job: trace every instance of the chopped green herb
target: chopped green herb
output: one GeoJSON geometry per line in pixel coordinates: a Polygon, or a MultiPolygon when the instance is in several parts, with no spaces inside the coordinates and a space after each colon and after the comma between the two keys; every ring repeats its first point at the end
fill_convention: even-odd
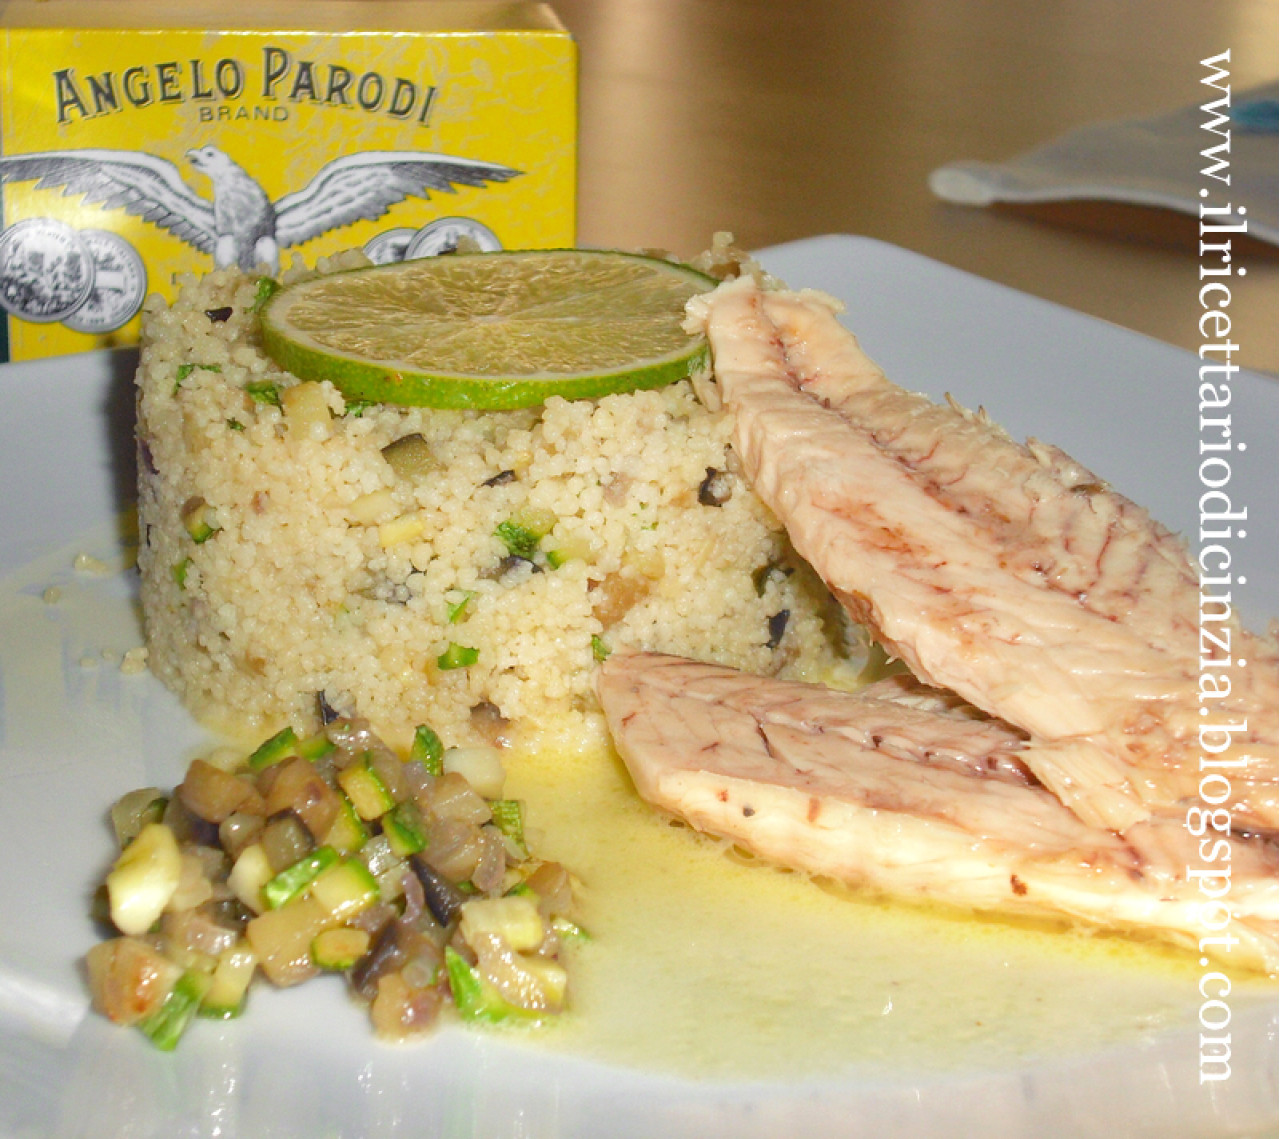
{"type": "Polygon", "coordinates": [[[376,406],[376,401],[350,399],[345,402],[345,414],[357,418],[361,417],[366,410],[371,407],[376,406]]]}
{"type": "Polygon", "coordinates": [[[188,363],[178,365],[173,391],[177,392],[185,380],[197,369],[217,373],[221,372],[221,365],[188,363]]]}
{"type": "Polygon", "coordinates": [[[255,381],[245,385],[245,392],[257,403],[279,407],[281,402],[278,386],[270,381],[255,381]]]}
{"type": "Polygon", "coordinates": [[[602,662],[609,657],[611,651],[599,635],[593,635],[591,639],[592,654],[594,659],[599,662],[602,662]]]}
{"type": "Polygon", "coordinates": [[[499,524],[495,531],[496,536],[500,538],[512,555],[531,560],[536,552],[540,541],[540,536],[529,529],[509,519],[499,524]]]}
{"type": "Polygon", "coordinates": [[[275,279],[268,277],[260,277],[257,281],[254,299],[250,312],[259,313],[265,304],[281,287],[275,279]]]}
{"type": "Polygon", "coordinates": [[[478,660],[479,652],[477,648],[450,643],[447,649],[437,658],[437,664],[441,670],[449,670],[468,667],[478,660]]]}
{"type": "Polygon", "coordinates": [[[228,428],[235,431],[244,431],[245,429],[244,424],[234,418],[230,418],[226,422],[228,428]]]}

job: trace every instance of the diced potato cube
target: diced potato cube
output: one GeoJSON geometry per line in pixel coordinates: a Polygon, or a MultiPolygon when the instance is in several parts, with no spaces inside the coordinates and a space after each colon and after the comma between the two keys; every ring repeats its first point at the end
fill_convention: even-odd
{"type": "Polygon", "coordinates": [[[275,874],[265,850],[260,843],[254,842],[243,850],[233,865],[227,882],[235,895],[248,909],[260,914],[266,907],[262,889],[275,874]]]}
{"type": "Polygon", "coordinates": [[[178,887],[182,870],[182,858],[174,835],[168,826],[160,823],[150,823],[144,827],[119,857],[106,880],[112,921],[122,933],[138,935],[146,932],[162,914],[178,887]]]}
{"type": "Polygon", "coordinates": [[[487,799],[493,799],[502,797],[505,780],[505,771],[500,750],[494,747],[482,746],[448,748],[443,755],[443,769],[445,773],[456,773],[462,775],[479,795],[487,799]]]}
{"type": "Polygon", "coordinates": [[[132,1026],[156,1011],[163,1003],[182,974],[182,969],[145,942],[133,937],[119,937],[97,943],[89,951],[86,958],[90,990],[95,1008],[115,1023],[132,1026]]]}
{"type": "Polygon", "coordinates": [[[483,898],[470,901],[463,906],[460,927],[464,938],[475,948],[477,943],[473,939],[480,933],[492,933],[502,938],[506,945],[517,952],[536,949],[542,944],[545,936],[545,928],[534,899],[524,894],[494,898],[483,898]]]}
{"type": "Polygon", "coordinates": [[[319,933],[338,924],[329,912],[312,896],[303,896],[277,909],[265,912],[251,920],[246,927],[246,935],[268,980],[279,986],[294,985],[314,976],[317,971],[311,952],[312,942],[319,933]]]}

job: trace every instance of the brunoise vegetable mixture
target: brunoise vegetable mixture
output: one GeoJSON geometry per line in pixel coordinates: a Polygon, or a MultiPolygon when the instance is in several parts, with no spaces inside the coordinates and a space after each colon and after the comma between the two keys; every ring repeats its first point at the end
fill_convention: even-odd
{"type": "Polygon", "coordinates": [[[560,864],[536,860],[525,845],[521,802],[504,798],[501,754],[492,747],[447,748],[429,726],[419,726],[408,758],[400,758],[361,721],[335,718],[316,734],[301,739],[288,727],[231,765],[196,758],[172,796],[151,788],[132,791],[112,807],[112,820],[122,852],[106,879],[104,900],[119,935],[94,946],[86,958],[93,1001],[112,1022],[139,1027],[159,1049],[172,1049],[195,1016],[230,1018],[242,1013],[250,987],[260,975],[276,986],[293,986],[326,973],[342,974],[356,998],[367,1003],[378,1036],[401,1040],[430,1030],[448,1006],[465,1022],[534,1022],[557,1015],[565,1005],[567,974],[562,958],[564,946],[586,936],[574,921],[571,877],[560,864]]]}

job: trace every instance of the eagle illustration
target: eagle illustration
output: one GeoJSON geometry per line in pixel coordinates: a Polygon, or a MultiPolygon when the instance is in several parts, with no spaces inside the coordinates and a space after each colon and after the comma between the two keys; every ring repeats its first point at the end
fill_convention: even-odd
{"type": "Polygon", "coordinates": [[[256,180],[222,150],[207,144],[186,152],[187,161],[212,181],[212,201],[198,195],[185,183],[176,164],[146,152],[109,149],[59,150],[0,157],[0,182],[35,181],[40,189],[63,187],[63,195],[82,194],[86,203],[125,210],[168,231],[213,258],[217,267],[235,264],[250,272],[263,263],[276,272],[281,250],[301,244],[335,228],[383,216],[391,206],[413,196],[429,199],[432,191],[455,193],[457,185],[479,187],[517,177],[522,171],[490,163],[435,153],[408,151],[366,151],[338,158],[322,166],[305,188],[272,201],[256,180]]]}

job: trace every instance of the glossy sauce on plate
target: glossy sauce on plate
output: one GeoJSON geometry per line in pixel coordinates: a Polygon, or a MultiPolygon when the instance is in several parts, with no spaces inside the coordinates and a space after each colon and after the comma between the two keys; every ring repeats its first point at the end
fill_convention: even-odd
{"type": "MultiPolygon", "coordinates": [[[[607,1062],[688,1076],[754,1079],[790,1079],[870,1068],[895,1070],[992,1068],[1039,1057],[1058,1058],[1193,1026],[1199,1005],[1197,964],[1191,955],[1119,937],[1092,937],[1059,928],[1020,925],[876,901],[745,859],[724,844],[663,819],[637,797],[618,758],[603,744],[576,754],[566,751],[510,760],[507,794],[527,801],[531,843],[539,855],[560,860],[581,879],[580,913],[593,938],[570,958],[572,1017],[545,1035],[547,1045],[607,1062]]],[[[1236,1003],[1265,999],[1273,992],[1265,979],[1244,977],[1235,981],[1236,1003]]]]}

